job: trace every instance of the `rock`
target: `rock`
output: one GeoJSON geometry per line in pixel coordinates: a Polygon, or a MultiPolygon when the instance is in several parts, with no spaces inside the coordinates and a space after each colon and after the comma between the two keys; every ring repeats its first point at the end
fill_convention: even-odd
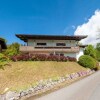
{"type": "Polygon", "coordinates": [[[36,87],[34,88],[34,92],[36,92],[40,89],[37,87],[36,87]]]}
{"type": "Polygon", "coordinates": [[[41,90],[42,88],[43,90],[44,86],[43,84],[39,84],[38,86],[41,90]]]}
{"type": "Polygon", "coordinates": [[[79,77],[83,76],[82,75],[82,72],[78,72],[79,77]]]}
{"type": "Polygon", "coordinates": [[[6,95],[4,94],[5,95],[0,95],[0,100],[5,100],[6,99],[6,95]]]}
{"type": "Polygon", "coordinates": [[[34,88],[30,88],[29,90],[29,94],[30,93],[34,92],[34,88]]]}
{"type": "Polygon", "coordinates": [[[20,95],[21,94],[14,92],[10,91],[6,93],[6,100],[12,100],[19,99],[20,95]]]}
{"type": "Polygon", "coordinates": [[[26,91],[22,91],[21,93],[20,91],[20,96],[22,97],[27,95],[26,91]]]}
{"type": "Polygon", "coordinates": [[[73,75],[71,73],[70,78],[73,79],[73,75]]]}
{"type": "Polygon", "coordinates": [[[49,82],[47,85],[48,88],[51,88],[52,86],[51,82],[50,84],[49,82]]]}

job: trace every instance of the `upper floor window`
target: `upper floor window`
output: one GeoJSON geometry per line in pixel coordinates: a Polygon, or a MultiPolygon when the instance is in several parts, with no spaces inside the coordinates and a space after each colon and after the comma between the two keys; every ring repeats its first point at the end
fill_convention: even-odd
{"type": "Polygon", "coordinates": [[[48,44],[44,43],[37,43],[38,46],[46,46],[48,44]]]}
{"type": "Polygon", "coordinates": [[[56,46],[66,46],[66,44],[64,43],[56,43],[56,46]]]}

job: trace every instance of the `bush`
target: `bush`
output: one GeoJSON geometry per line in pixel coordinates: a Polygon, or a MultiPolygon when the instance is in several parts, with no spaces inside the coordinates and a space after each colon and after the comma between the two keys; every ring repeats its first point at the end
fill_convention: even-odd
{"type": "Polygon", "coordinates": [[[96,49],[96,58],[100,63],[100,51],[96,49]]]}
{"type": "Polygon", "coordinates": [[[0,55],[0,62],[7,61],[9,60],[9,58],[3,54],[1,52],[0,55]]]}
{"type": "Polygon", "coordinates": [[[88,55],[94,58],[96,58],[96,54],[95,49],[92,45],[89,45],[85,48],[84,53],[86,55],[88,55]]]}
{"type": "Polygon", "coordinates": [[[19,46],[21,46],[17,43],[12,43],[12,44],[7,47],[7,48],[3,53],[8,56],[10,57],[15,55],[19,54],[19,46]]]}
{"type": "Polygon", "coordinates": [[[80,57],[78,62],[80,62],[78,63],[84,67],[92,69],[97,67],[97,61],[93,58],[92,57],[87,55],[84,55],[80,57]]]}
{"type": "Polygon", "coordinates": [[[99,52],[100,50],[100,43],[97,43],[96,48],[99,52]]]}
{"type": "Polygon", "coordinates": [[[76,58],[72,57],[68,57],[55,55],[51,55],[39,54],[22,54],[14,56],[13,57],[12,55],[11,60],[16,61],[76,61],[76,58]]]}
{"type": "Polygon", "coordinates": [[[9,58],[4,55],[5,54],[0,53],[0,68],[4,69],[3,66],[4,66],[8,63],[9,59],[9,58]]]}

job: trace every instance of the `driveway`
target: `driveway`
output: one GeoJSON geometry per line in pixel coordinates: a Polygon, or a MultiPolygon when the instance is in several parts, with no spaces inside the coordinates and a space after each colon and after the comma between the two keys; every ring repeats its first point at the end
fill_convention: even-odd
{"type": "MultiPolygon", "coordinates": [[[[61,89],[57,91],[56,91],[44,96],[34,100],[100,100],[100,71],[99,71],[95,73],[90,76],[88,76],[88,77],[81,80],[77,82],[76,82],[69,86],[61,89]]],[[[28,100],[33,100],[32,97],[28,100]]]]}

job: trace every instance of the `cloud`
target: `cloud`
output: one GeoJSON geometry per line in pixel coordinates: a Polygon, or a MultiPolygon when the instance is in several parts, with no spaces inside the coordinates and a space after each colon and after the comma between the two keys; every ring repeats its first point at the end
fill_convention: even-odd
{"type": "Polygon", "coordinates": [[[89,18],[87,22],[82,24],[83,25],[79,25],[76,29],[74,33],[74,35],[87,35],[89,36],[85,39],[84,39],[80,41],[84,44],[93,44],[94,45],[98,42],[100,42],[99,38],[97,41],[97,37],[99,33],[100,35],[100,10],[96,10],[94,14],[95,15],[92,15],[90,19],[89,18]]]}

